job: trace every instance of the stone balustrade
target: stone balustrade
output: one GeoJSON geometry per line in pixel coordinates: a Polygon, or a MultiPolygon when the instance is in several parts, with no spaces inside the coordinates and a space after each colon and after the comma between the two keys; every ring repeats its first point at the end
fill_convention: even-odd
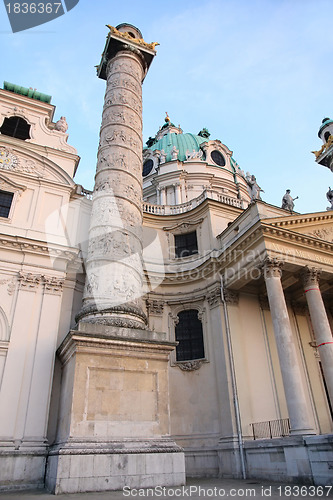
{"type": "Polygon", "coordinates": [[[143,212],[152,214],[157,215],[173,215],[178,214],[185,213],[192,210],[198,206],[206,199],[210,199],[225,204],[237,207],[242,209],[242,201],[236,198],[230,197],[219,193],[215,191],[210,191],[204,190],[202,194],[195,198],[185,203],[180,204],[176,205],[162,205],[152,204],[148,202],[143,202],[143,212]]]}

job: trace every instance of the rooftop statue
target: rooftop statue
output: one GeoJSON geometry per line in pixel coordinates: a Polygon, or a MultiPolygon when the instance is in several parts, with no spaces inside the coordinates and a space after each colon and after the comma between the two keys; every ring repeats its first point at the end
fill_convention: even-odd
{"type": "Polygon", "coordinates": [[[312,151],[313,154],[315,154],[317,160],[322,153],[330,148],[333,143],[333,137],[331,134],[328,138],[326,143],[324,144],[323,145],[319,151],[312,151]]]}
{"type": "Polygon", "coordinates": [[[151,50],[155,50],[155,47],[160,44],[157,42],[148,43],[146,42],[141,38],[135,38],[128,32],[122,32],[118,30],[114,27],[110,25],[105,25],[110,29],[110,33],[111,33],[122,38],[126,39],[143,47],[151,50]]]}
{"type": "Polygon", "coordinates": [[[287,189],[285,194],[282,199],[282,208],[291,212],[293,211],[294,207],[294,201],[299,198],[298,197],[298,196],[294,198],[290,195],[290,191],[291,190],[287,189]]]}
{"type": "Polygon", "coordinates": [[[210,135],[210,134],[207,128],[204,127],[198,134],[198,136],[208,139],[209,139],[210,135]]]}
{"type": "Polygon", "coordinates": [[[68,125],[64,116],[60,116],[62,117],[56,122],[54,129],[61,132],[65,133],[68,129],[68,125]]]}
{"type": "Polygon", "coordinates": [[[327,199],[331,205],[331,207],[327,207],[327,210],[333,210],[333,191],[329,186],[329,189],[327,193],[326,194],[327,199]]]}
{"type": "Polygon", "coordinates": [[[249,188],[249,192],[251,197],[251,201],[260,200],[261,200],[260,191],[264,192],[257,183],[256,178],[253,174],[252,176],[248,171],[245,178],[249,188]]]}

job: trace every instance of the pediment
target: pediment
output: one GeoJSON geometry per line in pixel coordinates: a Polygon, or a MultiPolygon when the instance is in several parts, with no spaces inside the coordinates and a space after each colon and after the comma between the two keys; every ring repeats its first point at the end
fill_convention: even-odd
{"type": "Polygon", "coordinates": [[[266,219],[264,224],[267,224],[300,234],[309,236],[328,242],[333,242],[333,212],[330,211],[303,215],[282,217],[278,219],[266,219]]]}
{"type": "Polygon", "coordinates": [[[66,185],[74,186],[74,182],[62,168],[47,158],[40,155],[36,152],[25,148],[21,148],[2,146],[0,148],[0,173],[4,173],[9,174],[10,172],[28,176],[31,178],[36,178],[66,185]]]}

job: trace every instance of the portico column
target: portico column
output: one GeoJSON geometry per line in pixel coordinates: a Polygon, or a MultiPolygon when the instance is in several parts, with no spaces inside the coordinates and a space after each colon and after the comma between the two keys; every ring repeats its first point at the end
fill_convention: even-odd
{"type": "Polygon", "coordinates": [[[319,278],[321,271],[314,268],[306,267],[302,274],[304,290],[308,306],[320,358],[330,399],[331,405],[333,405],[333,341],[332,334],[319,286],[319,278]]]}
{"type": "Polygon", "coordinates": [[[162,205],[166,205],[166,189],[165,187],[161,187],[160,190],[160,204],[162,205]]]}
{"type": "Polygon", "coordinates": [[[264,275],[272,320],[277,347],[285,394],[288,410],[292,435],[314,434],[308,414],[307,404],[299,365],[288,313],[281,281],[281,263],[276,259],[267,258],[264,265],[264,275]]]}
{"type": "Polygon", "coordinates": [[[180,185],[181,184],[177,183],[174,185],[175,191],[175,204],[177,205],[181,203],[181,198],[180,185]]]}

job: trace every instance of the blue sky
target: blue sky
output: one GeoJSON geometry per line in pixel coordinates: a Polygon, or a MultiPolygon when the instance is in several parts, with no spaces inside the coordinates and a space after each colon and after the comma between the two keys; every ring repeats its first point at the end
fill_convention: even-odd
{"type": "Polygon", "coordinates": [[[302,213],[326,210],[328,186],[333,186],[333,174],[326,168],[317,165],[311,152],[322,147],[317,133],[323,117],[333,117],[331,93],[333,77],[332,56],[333,40],[331,0],[177,0],[164,2],[129,0],[118,2],[111,0],[82,0],[68,14],[37,28],[12,35],[3,2],[0,6],[1,83],[5,80],[52,95],[52,104],[56,105],[55,121],[64,115],[69,125],[69,143],[77,148],[81,161],[75,181],[92,190],[95,171],[99,129],[105,88],[105,82],[97,78],[94,66],[99,63],[108,30],[104,24],[116,25],[126,21],[140,28],[147,42],[158,41],[157,55],[143,84],[143,100],[144,142],[163,125],[166,110],[176,125],[180,124],[184,132],[198,133],[204,126],[209,129],[212,139],[219,139],[231,149],[241,168],[255,175],[264,192],[262,196],[265,201],[280,206],[282,197],[288,187],[293,196],[299,196],[294,209],[302,213]]]}

